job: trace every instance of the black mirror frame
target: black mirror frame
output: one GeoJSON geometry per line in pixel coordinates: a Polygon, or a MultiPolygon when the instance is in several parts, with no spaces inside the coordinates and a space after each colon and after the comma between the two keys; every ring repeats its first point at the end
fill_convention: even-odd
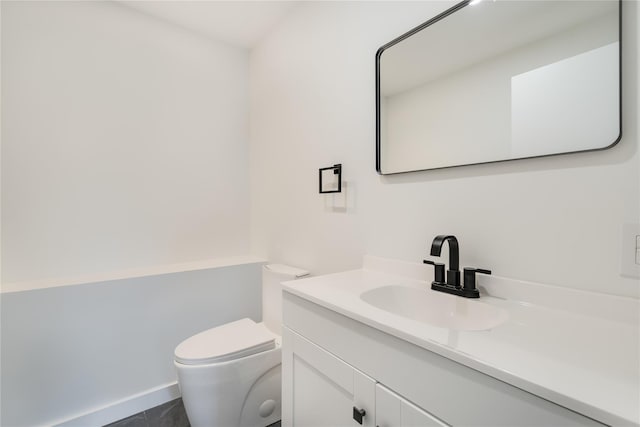
{"type": "Polygon", "coordinates": [[[392,175],[430,170],[446,169],[473,165],[497,163],[535,158],[541,158],[579,153],[601,151],[609,149],[615,146],[622,139],[622,128],[623,124],[622,119],[622,79],[623,75],[622,68],[622,48],[623,44],[622,31],[622,0],[618,0],[618,22],[619,50],[618,54],[619,66],[619,92],[618,96],[619,104],[619,131],[618,136],[610,145],[599,148],[548,154],[536,156],[521,157],[517,158],[465,164],[455,165],[433,168],[412,170],[387,173],[383,173],[381,169],[381,129],[380,96],[381,92],[380,85],[380,62],[383,52],[394,45],[410,37],[418,32],[460,10],[469,5],[473,0],[464,0],[382,46],[377,50],[375,60],[375,84],[376,118],[376,170],[379,175],[392,175]]]}

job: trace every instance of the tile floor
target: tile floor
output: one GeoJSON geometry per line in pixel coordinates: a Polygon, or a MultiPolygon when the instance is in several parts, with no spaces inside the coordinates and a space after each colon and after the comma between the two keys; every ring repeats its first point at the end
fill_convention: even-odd
{"type": "Polygon", "coordinates": [[[107,425],[106,427],[190,427],[181,397],[174,400],[123,419],[107,425]]]}
{"type": "MultiPolygon", "coordinates": [[[[179,398],[174,400],[123,419],[107,425],[106,427],[190,427],[183,404],[182,399],[179,398]]],[[[279,421],[266,427],[281,427],[281,422],[279,421]]]]}

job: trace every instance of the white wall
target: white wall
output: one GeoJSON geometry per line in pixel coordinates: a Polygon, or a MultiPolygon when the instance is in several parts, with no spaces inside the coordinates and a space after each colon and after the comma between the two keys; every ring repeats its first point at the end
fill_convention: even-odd
{"type": "Polygon", "coordinates": [[[133,278],[17,292],[3,293],[0,302],[2,344],[1,348],[2,394],[0,424],[6,427],[46,425],[72,420],[69,425],[104,425],[175,398],[176,371],[173,362],[173,350],[183,340],[203,330],[245,317],[261,321],[261,262],[247,258],[242,264],[133,278]],[[163,393],[153,403],[154,391],[163,393]]]}
{"type": "Polygon", "coordinates": [[[111,2],[2,2],[2,194],[1,395],[1,424],[9,426],[49,425],[67,420],[73,425],[102,425],[152,407],[178,396],[172,357],[176,344],[198,331],[244,317],[261,318],[260,264],[256,260],[234,267],[210,268],[199,260],[247,254],[249,247],[248,101],[248,51],[221,44],[111,2]],[[181,272],[186,261],[199,270],[181,272]]]}
{"type": "Polygon", "coordinates": [[[624,2],[624,72],[623,140],[615,147],[607,151],[380,177],[375,172],[374,58],[376,50],[383,44],[448,7],[448,2],[323,2],[305,3],[290,13],[282,25],[251,52],[251,122],[252,248],[256,254],[323,273],[359,267],[363,253],[413,261],[424,259],[435,234],[457,234],[461,244],[461,264],[492,269],[496,275],[622,295],[639,295],[638,281],[620,277],[620,229],[624,222],[639,222],[640,185],[637,122],[638,113],[637,2],[624,2]],[[317,194],[317,168],[342,162],[348,187],[348,208],[338,210],[332,197],[317,194]]]}
{"type": "Polygon", "coordinates": [[[221,44],[144,15],[113,2],[20,2],[2,1],[2,280],[4,284],[98,273],[241,254],[249,250],[248,125],[248,51],[221,44]]]}

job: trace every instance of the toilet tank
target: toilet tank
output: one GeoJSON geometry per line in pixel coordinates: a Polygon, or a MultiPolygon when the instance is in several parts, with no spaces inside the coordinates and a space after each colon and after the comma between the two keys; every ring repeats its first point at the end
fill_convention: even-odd
{"type": "Polygon", "coordinates": [[[274,333],[278,335],[282,335],[282,289],[281,282],[297,279],[308,275],[309,272],[301,269],[280,264],[268,264],[263,266],[262,279],[262,303],[263,321],[266,327],[274,333]]]}

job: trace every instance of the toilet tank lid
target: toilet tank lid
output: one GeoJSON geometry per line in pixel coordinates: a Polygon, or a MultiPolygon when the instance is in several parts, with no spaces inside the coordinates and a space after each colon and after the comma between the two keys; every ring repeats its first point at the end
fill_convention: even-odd
{"type": "Polygon", "coordinates": [[[239,320],[209,329],[186,339],[176,347],[174,355],[176,362],[191,365],[195,365],[224,362],[237,359],[276,348],[275,340],[276,336],[261,323],[259,324],[248,318],[239,320]]]}
{"type": "Polygon", "coordinates": [[[309,275],[308,271],[294,267],[289,266],[282,264],[266,264],[264,268],[275,273],[291,276],[297,278],[309,275]]]}

